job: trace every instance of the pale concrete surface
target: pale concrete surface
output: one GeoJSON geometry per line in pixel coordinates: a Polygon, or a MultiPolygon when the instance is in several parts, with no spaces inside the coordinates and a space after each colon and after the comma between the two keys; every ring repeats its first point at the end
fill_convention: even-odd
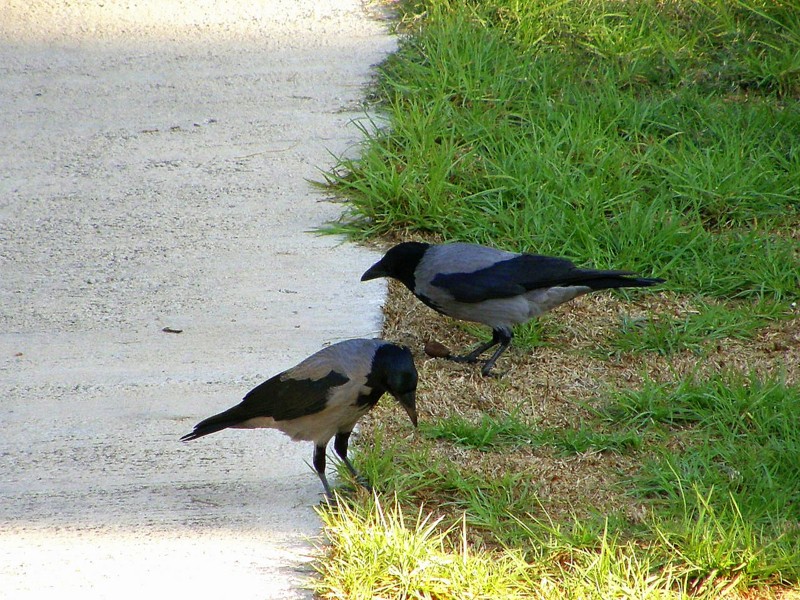
{"type": "Polygon", "coordinates": [[[394,48],[384,24],[366,14],[358,0],[5,0],[0,3],[0,465],[0,596],[11,598],[67,597],[74,592],[84,598],[304,598],[308,559],[319,524],[314,512],[322,487],[308,465],[313,449],[271,431],[227,431],[184,445],[177,440],[198,421],[239,401],[251,387],[328,343],[351,337],[378,335],[383,287],[358,282],[360,274],[377,258],[370,251],[307,232],[339,214],[342,206],[327,202],[307,183],[359,137],[349,120],[363,116],[360,100],[372,66],[394,48]],[[184,330],[179,335],[161,332],[165,326],[184,330]]]}

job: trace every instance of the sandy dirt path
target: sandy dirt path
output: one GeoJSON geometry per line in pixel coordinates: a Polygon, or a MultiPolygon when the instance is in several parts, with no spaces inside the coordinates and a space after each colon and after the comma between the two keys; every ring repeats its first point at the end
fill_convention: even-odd
{"type": "Polygon", "coordinates": [[[314,510],[322,488],[308,465],[313,449],[271,431],[228,431],[186,445],[176,441],[200,419],[236,403],[254,385],[330,342],[379,333],[382,286],[358,283],[359,274],[376,259],[370,251],[307,232],[339,214],[342,207],[324,200],[307,182],[359,137],[349,120],[363,116],[361,102],[370,67],[394,47],[383,23],[366,14],[358,0],[4,0],[0,5],[0,505],[0,596],[11,598],[81,597],[86,598],[306,598],[307,560],[319,525],[314,510]]]}

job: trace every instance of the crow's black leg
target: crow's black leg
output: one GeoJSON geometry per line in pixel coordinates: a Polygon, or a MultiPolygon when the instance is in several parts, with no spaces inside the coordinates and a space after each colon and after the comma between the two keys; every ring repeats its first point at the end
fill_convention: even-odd
{"type": "Polygon", "coordinates": [[[453,355],[446,357],[451,361],[464,363],[473,363],[478,362],[478,357],[485,352],[497,344],[501,343],[496,330],[493,330],[493,336],[491,340],[481,344],[465,355],[453,355]]]}
{"type": "Polygon", "coordinates": [[[490,375],[491,371],[500,355],[508,348],[512,340],[513,334],[511,330],[503,328],[493,330],[493,340],[496,339],[499,346],[492,356],[485,362],[481,370],[482,375],[486,376],[490,375]]]}
{"type": "Polygon", "coordinates": [[[325,474],[326,464],[326,445],[316,445],[313,457],[313,465],[323,485],[327,497],[333,498],[333,495],[325,474]]]}
{"type": "Polygon", "coordinates": [[[349,472],[352,474],[356,481],[366,489],[371,491],[371,487],[368,483],[366,479],[357,472],[347,456],[348,446],[351,431],[337,433],[334,442],[334,448],[338,456],[341,458],[349,472]]]}

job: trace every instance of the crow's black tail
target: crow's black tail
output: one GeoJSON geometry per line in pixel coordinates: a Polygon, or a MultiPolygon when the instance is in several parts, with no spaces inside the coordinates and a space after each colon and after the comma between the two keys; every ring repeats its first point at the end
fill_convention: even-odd
{"type": "Polygon", "coordinates": [[[195,426],[193,431],[180,438],[180,441],[190,441],[222,430],[236,425],[242,421],[239,419],[231,419],[228,411],[210,417],[202,421],[195,426]]]}
{"type": "Polygon", "coordinates": [[[595,291],[599,290],[630,287],[647,287],[666,282],[661,278],[650,278],[632,277],[633,273],[616,271],[598,271],[579,283],[585,285],[595,291]]]}

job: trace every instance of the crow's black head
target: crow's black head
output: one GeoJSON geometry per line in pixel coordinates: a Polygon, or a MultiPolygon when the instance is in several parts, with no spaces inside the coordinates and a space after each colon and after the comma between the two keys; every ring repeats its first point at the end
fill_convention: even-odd
{"type": "Polygon", "coordinates": [[[368,379],[368,385],[372,385],[394,396],[406,411],[415,427],[417,423],[417,415],[415,398],[418,376],[412,354],[408,348],[390,343],[385,343],[377,349],[373,358],[371,370],[368,379]]]}
{"type": "Polygon", "coordinates": [[[390,249],[381,260],[376,263],[362,275],[361,282],[382,277],[390,277],[400,281],[413,292],[415,287],[414,273],[420,261],[430,245],[426,243],[416,242],[403,242],[390,249]]]}

